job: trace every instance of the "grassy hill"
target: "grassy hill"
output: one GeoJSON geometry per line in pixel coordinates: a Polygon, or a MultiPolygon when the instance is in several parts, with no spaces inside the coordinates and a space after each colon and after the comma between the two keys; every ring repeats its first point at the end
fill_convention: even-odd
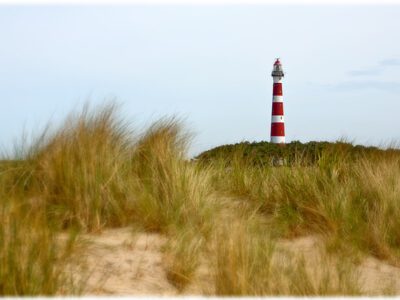
{"type": "Polygon", "coordinates": [[[283,158],[286,164],[291,165],[295,164],[299,165],[309,165],[314,164],[320,160],[324,155],[329,155],[332,159],[340,154],[341,158],[345,157],[349,159],[356,159],[367,156],[376,155],[387,155],[391,153],[400,153],[399,149],[390,149],[384,150],[371,146],[355,145],[343,141],[331,142],[318,142],[314,141],[303,143],[297,141],[293,141],[284,145],[270,143],[264,141],[251,143],[246,141],[239,143],[219,146],[201,153],[195,158],[202,162],[210,162],[225,158],[233,158],[238,155],[249,163],[254,165],[265,166],[271,165],[272,161],[277,158],[283,158]]]}

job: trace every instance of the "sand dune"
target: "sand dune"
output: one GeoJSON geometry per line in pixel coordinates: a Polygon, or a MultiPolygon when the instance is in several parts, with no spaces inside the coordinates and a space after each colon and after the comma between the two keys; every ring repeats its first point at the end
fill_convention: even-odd
{"type": "MultiPolygon", "coordinates": [[[[87,234],[82,237],[87,242],[81,256],[85,262],[85,274],[87,278],[83,290],[83,295],[119,295],[123,296],[132,295],[161,295],[172,296],[181,294],[192,295],[208,295],[213,294],[213,280],[212,273],[205,263],[200,266],[192,283],[180,292],[167,280],[162,247],[166,242],[166,238],[159,234],[137,232],[133,232],[131,228],[105,230],[100,234],[87,234]]],[[[363,292],[368,295],[379,295],[388,290],[395,294],[400,294],[400,269],[389,264],[371,257],[363,257],[360,262],[354,265],[363,292]]],[[[302,256],[305,260],[307,268],[313,276],[320,277],[322,264],[320,259],[324,254],[323,239],[318,236],[307,236],[289,240],[281,240],[277,242],[274,260],[283,262],[287,259],[286,255],[302,256]]],[[[334,259],[341,259],[339,256],[334,259]]]]}

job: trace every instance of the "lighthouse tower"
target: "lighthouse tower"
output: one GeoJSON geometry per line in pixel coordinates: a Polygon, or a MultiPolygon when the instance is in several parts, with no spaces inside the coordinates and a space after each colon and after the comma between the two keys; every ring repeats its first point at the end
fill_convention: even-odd
{"type": "Polygon", "coordinates": [[[272,143],[285,144],[285,136],[284,115],[283,104],[282,81],[283,76],[284,78],[284,73],[280,62],[278,57],[275,62],[273,66],[272,76],[273,78],[273,91],[272,106],[271,129],[271,137],[270,141],[272,143]]]}

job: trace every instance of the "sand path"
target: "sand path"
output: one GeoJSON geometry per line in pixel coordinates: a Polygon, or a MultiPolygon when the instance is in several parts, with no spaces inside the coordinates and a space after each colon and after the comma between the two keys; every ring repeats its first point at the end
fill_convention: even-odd
{"type": "Polygon", "coordinates": [[[163,264],[162,246],[165,242],[165,238],[158,234],[138,233],[134,234],[130,228],[106,230],[99,235],[86,235],[82,237],[88,241],[87,251],[86,255],[88,268],[90,275],[84,290],[84,295],[119,295],[123,296],[132,295],[165,295],[172,296],[177,294],[176,288],[169,283],[167,279],[163,264]]]}
{"type": "MultiPolygon", "coordinates": [[[[88,279],[83,290],[83,295],[119,295],[123,296],[132,295],[162,295],[173,296],[179,294],[177,290],[167,279],[163,258],[162,248],[167,239],[159,234],[139,233],[133,233],[130,228],[105,230],[100,234],[83,235],[83,239],[88,241],[84,254],[89,273],[88,279]]],[[[380,295],[388,286],[393,293],[400,295],[400,268],[395,267],[371,257],[367,257],[354,267],[359,275],[362,290],[368,295],[380,295]]],[[[290,240],[280,240],[276,247],[303,256],[309,265],[318,264],[318,255],[322,248],[322,239],[317,236],[308,236],[290,240]]],[[[195,282],[187,287],[182,293],[196,295],[213,292],[209,289],[213,286],[211,272],[204,266],[200,266],[198,274],[195,278],[195,282]]]]}

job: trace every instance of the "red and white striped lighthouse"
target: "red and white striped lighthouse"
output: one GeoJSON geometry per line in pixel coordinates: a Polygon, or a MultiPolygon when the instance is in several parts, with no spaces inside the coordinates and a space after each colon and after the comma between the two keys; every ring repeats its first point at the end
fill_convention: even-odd
{"type": "Polygon", "coordinates": [[[285,136],[284,115],[283,104],[282,81],[283,76],[284,78],[284,73],[278,57],[273,66],[273,70],[271,75],[273,78],[273,91],[272,106],[271,129],[271,137],[270,142],[274,143],[285,144],[285,136]]]}

